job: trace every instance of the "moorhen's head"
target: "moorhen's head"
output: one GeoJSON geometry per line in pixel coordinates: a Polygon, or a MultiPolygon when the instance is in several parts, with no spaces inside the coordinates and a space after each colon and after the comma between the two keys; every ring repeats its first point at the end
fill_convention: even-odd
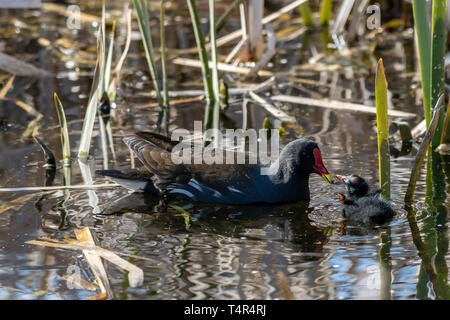
{"type": "Polygon", "coordinates": [[[337,175],[337,178],[346,185],[349,196],[358,198],[363,197],[367,195],[369,191],[369,186],[367,182],[361,177],[358,176],[358,175],[352,174],[348,176],[345,176],[337,175]]]}
{"type": "Polygon", "coordinates": [[[281,161],[289,162],[294,164],[294,170],[298,170],[299,174],[306,174],[315,173],[321,176],[327,183],[332,183],[332,179],[323,162],[320,150],[317,144],[313,141],[305,138],[301,138],[293,141],[286,145],[280,155],[281,161]]]}

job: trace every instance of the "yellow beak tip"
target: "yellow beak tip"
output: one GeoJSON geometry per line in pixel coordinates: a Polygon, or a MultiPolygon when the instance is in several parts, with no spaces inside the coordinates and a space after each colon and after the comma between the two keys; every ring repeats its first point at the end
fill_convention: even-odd
{"type": "Polygon", "coordinates": [[[332,178],[330,174],[325,174],[321,176],[325,181],[331,184],[332,184],[332,178]]]}

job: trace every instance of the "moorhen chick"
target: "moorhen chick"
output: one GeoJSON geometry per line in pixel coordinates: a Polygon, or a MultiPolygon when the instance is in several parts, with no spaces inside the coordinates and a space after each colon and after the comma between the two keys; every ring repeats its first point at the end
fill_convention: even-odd
{"type": "MultiPolygon", "coordinates": [[[[115,170],[99,170],[95,173],[111,178],[114,181],[129,189],[153,193],[158,196],[167,196],[209,203],[234,204],[267,203],[271,204],[301,201],[309,201],[310,197],[309,184],[309,177],[311,173],[316,173],[322,176],[327,182],[331,183],[331,177],[323,163],[318,145],[314,142],[305,138],[298,139],[287,144],[281,152],[278,159],[272,163],[268,169],[271,174],[267,175],[261,174],[262,165],[258,164],[229,164],[193,164],[183,164],[175,164],[171,159],[171,151],[179,143],[159,134],[148,132],[139,132],[123,139],[124,143],[129,146],[144,166],[144,170],[138,170],[134,169],[122,172],[115,170]]],[[[191,147],[193,160],[196,148],[191,147]]]]}
{"type": "Polygon", "coordinates": [[[388,200],[381,196],[381,190],[378,190],[372,193],[369,193],[369,185],[365,180],[357,175],[353,174],[352,175],[346,176],[337,175],[337,178],[346,185],[348,196],[341,194],[340,193],[338,201],[345,205],[343,212],[343,215],[346,220],[358,222],[365,224],[376,224],[381,225],[392,219],[396,213],[392,208],[388,200]]]}

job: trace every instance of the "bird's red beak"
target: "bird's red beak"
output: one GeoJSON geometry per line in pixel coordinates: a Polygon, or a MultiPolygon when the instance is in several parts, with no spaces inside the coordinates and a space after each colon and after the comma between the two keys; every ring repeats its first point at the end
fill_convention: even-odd
{"type": "Polygon", "coordinates": [[[323,162],[320,150],[316,147],[313,151],[314,159],[315,159],[315,163],[313,167],[315,173],[319,174],[323,179],[329,183],[332,183],[332,179],[331,176],[323,163],[323,162]]]}
{"type": "Polygon", "coordinates": [[[337,175],[336,176],[341,182],[345,183],[345,181],[344,181],[347,177],[348,176],[337,175]]]}

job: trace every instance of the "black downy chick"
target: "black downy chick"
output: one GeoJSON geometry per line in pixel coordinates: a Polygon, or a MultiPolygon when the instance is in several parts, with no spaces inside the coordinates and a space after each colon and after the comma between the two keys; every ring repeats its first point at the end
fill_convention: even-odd
{"type": "Polygon", "coordinates": [[[354,174],[347,176],[336,176],[347,186],[348,196],[339,193],[339,202],[343,203],[345,207],[343,211],[343,215],[346,220],[359,222],[360,223],[374,225],[374,224],[381,225],[391,220],[396,214],[392,208],[388,200],[380,196],[381,190],[378,190],[372,193],[369,193],[369,186],[364,179],[354,174]]]}

